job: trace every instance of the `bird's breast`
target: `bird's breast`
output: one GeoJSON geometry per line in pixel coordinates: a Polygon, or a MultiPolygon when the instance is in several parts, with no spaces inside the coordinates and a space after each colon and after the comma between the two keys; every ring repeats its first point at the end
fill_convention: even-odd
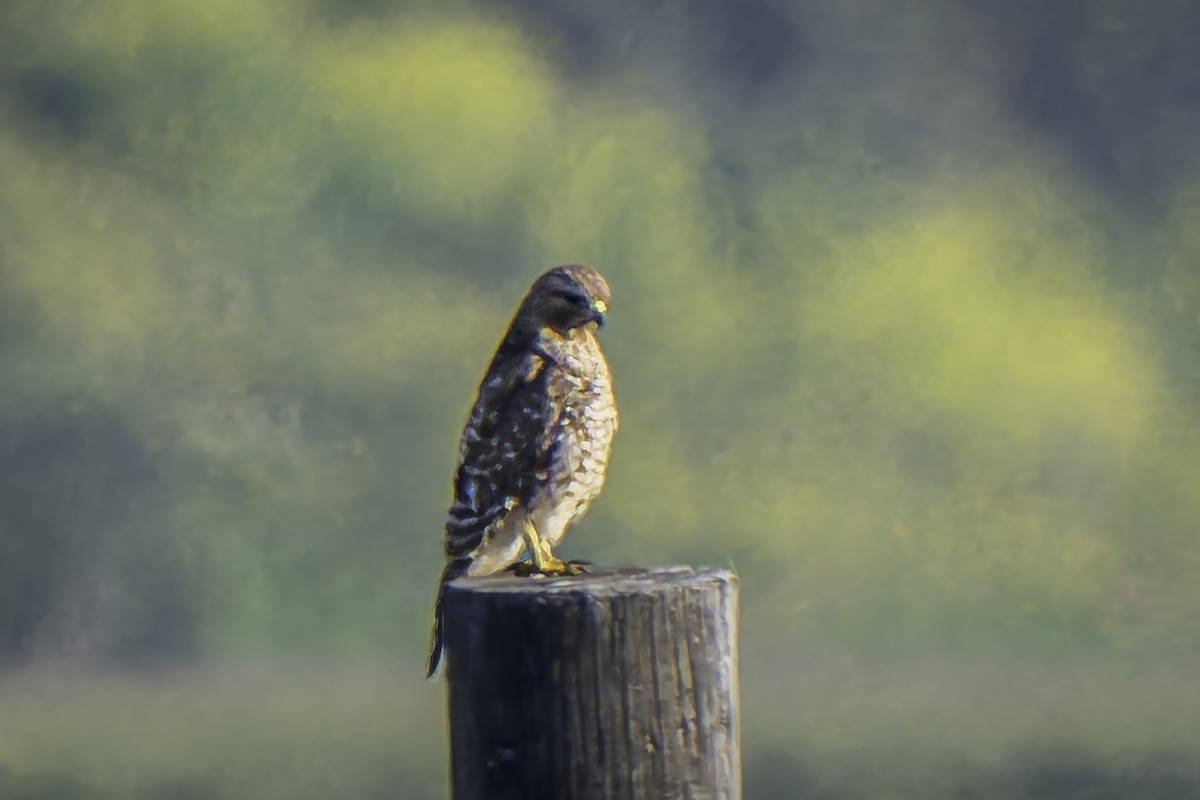
{"type": "Polygon", "coordinates": [[[547,353],[555,359],[549,388],[561,410],[555,444],[554,465],[551,470],[551,480],[555,485],[552,493],[566,502],[578,502],[584,507],[599,491],[603,484],[613,437],[617,428],[618,418],[608,365],[594,337],[590,334],[579,339],[561,339],[553,349],[547,348],[547,353]]]}

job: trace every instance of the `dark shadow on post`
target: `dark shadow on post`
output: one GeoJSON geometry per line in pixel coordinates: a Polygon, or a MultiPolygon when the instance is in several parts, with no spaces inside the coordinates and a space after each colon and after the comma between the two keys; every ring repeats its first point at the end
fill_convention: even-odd
{"type": "Polygon", "coordinates": [[[730,571],[674,567],[601,571],[583,576],[554,579],[503,577],[458,580],[446,587],[446,611],[453,796],[457,800],[610,800],[622,798],[694,798],[736,800],[741,796],[737,662],[737,581],[730,571]]]}

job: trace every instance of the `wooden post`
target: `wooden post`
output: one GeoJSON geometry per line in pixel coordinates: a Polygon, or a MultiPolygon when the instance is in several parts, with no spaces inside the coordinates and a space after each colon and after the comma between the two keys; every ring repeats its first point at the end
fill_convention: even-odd
{"type": "Polygon", "coordinates": [[[550,579],[507,576],[458,580],[448,585],[445,593],[453,796],[454,800],[738,800],[741,796],[737,656],[737,581],[730,571],[676,568],[604,570],[581,576],[550,579]]]}

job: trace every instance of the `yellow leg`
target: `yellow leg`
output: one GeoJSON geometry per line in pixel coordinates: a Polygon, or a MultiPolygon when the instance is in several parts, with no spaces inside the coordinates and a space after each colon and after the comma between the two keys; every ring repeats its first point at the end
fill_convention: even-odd
{"type": "MultiPolygon", "coordinates": [[[[549,544],[540,538],[532,522],[526,521],[524,531],[525,538],[530,550],[532,561],[532,570],[528,570],[529,573],[537,573],[550,576],[573,575],[581,574],[584,570],[580,565],[573,563],[566,563],[553,556],[549,544]]],[[[528,568],[522,569],[523,565],[516,565],[518,574],[524,574],[528,568]]]]}

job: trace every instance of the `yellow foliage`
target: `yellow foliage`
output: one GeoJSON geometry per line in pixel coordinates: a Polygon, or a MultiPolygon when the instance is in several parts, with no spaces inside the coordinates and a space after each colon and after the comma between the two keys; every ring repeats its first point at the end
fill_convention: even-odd
{"type": "Polygon", "coordinates": [[[213,47],[220,49],[231,46],[251,47],[260,52],[266,47],[279,42],[294,30],[295,11],[301,4],[296,0],[211,0],[201,3],[153,0],[109,0],[102,4],[87,2],[72,3],[60,11],[56,21],[75,45],[85,50],[99,51],[119,60],[134,61],[147,46],[166,46],[198,49],[213,47]]]}
{"type": "Polygon", "coordinates": [[[151,341],[166,334],[174,319],[176,300],[160,267],[154,230],[162,228],[166,215],[132,201],[130,181],[120,177],[93,173],[82,177],[72,161],[36,155],[8,138],[0,138],[0,170],[5,176],[5,214],[0,215],[0,228],[11,263],[10,275],[20,296],[43,316],[46,325],[76,348],[72,354],[95,381],[100,379],[106,366],[135,364],[145,358],[151,341]]]}
{"type": "Polygon", "coordinates": [[[542,66],[530,53],[530,46],[514,32],[501,26],[479,22],[450,23],[418,17],[393,26],[355,27],[316,46],[306,72],[324,112],[348,137],[354,151],[378,163],[393,187],[412,202],[472,217],[488,212],[505,201],[528,159],[542,152],[556,93],[542,66]]]}
{"type": "Polygon", "coordinates": [[[854,239],[835,243],[825,283],[801,302],[802,314],[811,332],[847,342],[867,342],[887,354],[888,374],[880,376],[894,392],[912,396],[970,427],[979,438],[999,437],[1029,446],[1056,425],[1076,426],[1115,444],[1130,447],[1144,436],[1159,399],[1159,378],[1155,358],[1143,335],[1090,274],[1087,242],[1065,240],[1029,230],[1035,219],[1005,206],[1010,199],[1003,196],[980,203],[956,199],[955,205],[874,229],[854,239]]]}

